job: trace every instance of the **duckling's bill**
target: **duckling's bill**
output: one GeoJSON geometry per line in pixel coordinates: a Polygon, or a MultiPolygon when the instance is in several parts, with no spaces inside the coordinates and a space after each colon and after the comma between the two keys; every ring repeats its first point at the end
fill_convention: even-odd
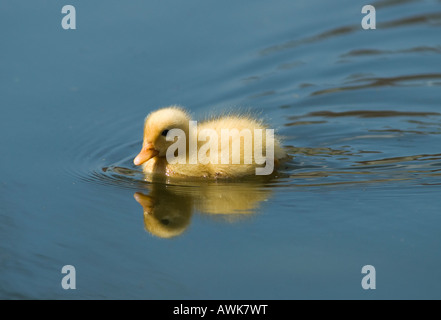
{"type": "Polygon", "coordinates": [[[134,164],[138,166],[141,165],[149,160],[159,154],[159,151],[155,150],[153,144],[148,144],[144,146],[140,152],[135,158],[134,160],[134,164]]]}

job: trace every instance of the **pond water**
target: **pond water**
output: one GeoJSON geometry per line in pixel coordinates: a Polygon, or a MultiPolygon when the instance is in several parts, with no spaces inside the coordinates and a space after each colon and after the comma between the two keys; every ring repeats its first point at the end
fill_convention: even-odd
{"type": "Polygon", "coordinates": [[[312,0],[242,1],[111,1],[101,2],[69,1],[76,9],[76,31],[61,28],[61,2],[52,0],[35,2],[5,0],[0,3],[0,106],[1,181],[0,188],[0,297],[4,299],[429,299],[441,299],[441,15],[441,1],[430,0],[324,1],[312,0]],[[187,108],[197,119],[226,110],[244,109],[258,112],[282,138],[292,159],[269,181],[149,183],[132,161],[141,146],[144,117],[151,111],[176,103],[187,108]],[[376,8],[376,30],[363,30],[361,8],[368,3],[376,8]],[[62,289],[62,266],[71,264],[76,270],[76,290],[62,289]],[[361,268],[371,264],[376,270],[376,290],[363,290],[361,268]]]}

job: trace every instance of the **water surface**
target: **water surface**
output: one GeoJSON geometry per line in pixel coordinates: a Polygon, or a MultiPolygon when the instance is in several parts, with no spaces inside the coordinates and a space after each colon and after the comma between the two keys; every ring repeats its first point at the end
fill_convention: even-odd
{"type": "Polygon", "coordinates": [[[0,297],[6,299],[435,299],[441,298],[439,270],[441,266],[441,134],[441,1],[378,1],[371,3],[377,10],[377,30],[361,29],[362,1],[243,1],[236,3],[217,1],[144,1],[93,3],[70,1],[77,8],[77,30],[61,29],[61,3],[51,0],[32,3],[7,0],[0,3],[0,104],[2,108],[0,143],[2,147],[0,197],[0,297]],[[131,162],[141,146],[143,119],[150,111],[172,104],[184,105],[197,119],[226,110],[250,110],[261,115],[282,138],[292,159],[270,180],[221,182],[171,181],[149,183],[131,162]],[[377,270],[377,289],[366,291],[361,288],[361,267],[372,264],[377,270]],[[77,270],[77,290],[61,289],[61,267],[72,264],[77,270]]]}

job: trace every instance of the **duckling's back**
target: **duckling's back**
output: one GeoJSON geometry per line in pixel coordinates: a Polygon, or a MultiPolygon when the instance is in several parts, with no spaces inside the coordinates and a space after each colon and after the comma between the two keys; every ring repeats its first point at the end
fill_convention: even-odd
{"type": "MultiPolygon", "coordinates": [[[[228,176],[230,177],[251,175],[255,174],[255,168],[258,167],[255,160],[255,149],[259,149],[265,155],[267,148],[274,148],[274,160],[279,160],[286,157],[286,153],[282,147],[279,139],[275,135],[273,140],[267,141],[265,131],[269,127],[261,121],[252,117],[228,115],[228,116],[221,117],[209,120],[198,125],[198,133],[205,129],[215,130],[219,139],[218,142],[218,148],[219,164],[214,164],[210,163],[209,165],[213,175],[228,176]],[[233,146],[240,145],[240,164],[234,164],[233,159],[233,146]],[[222,142],[223,130],[227,129],[229,133],[229,139],[228,144],[222,142]],[[221,155],[228,154],[229,161],[228,164],[221,163],[221,155]],[[261,134],[262,138],[260,142],[255,139],[257,134],[261,134]],[[245,159],[251,159],[251,163],[246,163],[245,159]],[[256,132],[255,129],[262,129],[256,132]]],[[[199,147],[207,142],[203,141],[199,143],[199,147]]]]}

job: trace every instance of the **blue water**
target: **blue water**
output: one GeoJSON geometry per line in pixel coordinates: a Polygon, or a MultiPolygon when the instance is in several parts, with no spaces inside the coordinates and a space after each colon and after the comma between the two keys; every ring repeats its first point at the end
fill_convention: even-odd
{"type": "Polygon", "coordinates": [[[433,0],[410,1],[281,1],[111,1],[101,2],[19,1],[5,0],[0,3],[0,149],[0,298],[11,299],[441,299],[441,181],[441,2],[433,0]],[[150,111],[173,104],[185,106],[197,119],[226,110],[244,109],[258,112],[284,139],[284,144],[292,158],[273,179],[265,182],[198,183],[168,184],[147,182],[132,161],[141,147],[143,119],[150,111]],[[64,4],[75,5],[77,30],[63,30],[61,9],[64,4]],[[361,9],[364,4],[376,6],[376,30],[363,30],[361,9]],[[76,290],[64,290],[61,285],[63,265],[73,265],[76,270],[76,290]],[[376,270],[376,290],[363,290],[361,268],[371,264],[376,270]],[[155,203],[153,213],[135,200],[134,193],[155,203]]]}

